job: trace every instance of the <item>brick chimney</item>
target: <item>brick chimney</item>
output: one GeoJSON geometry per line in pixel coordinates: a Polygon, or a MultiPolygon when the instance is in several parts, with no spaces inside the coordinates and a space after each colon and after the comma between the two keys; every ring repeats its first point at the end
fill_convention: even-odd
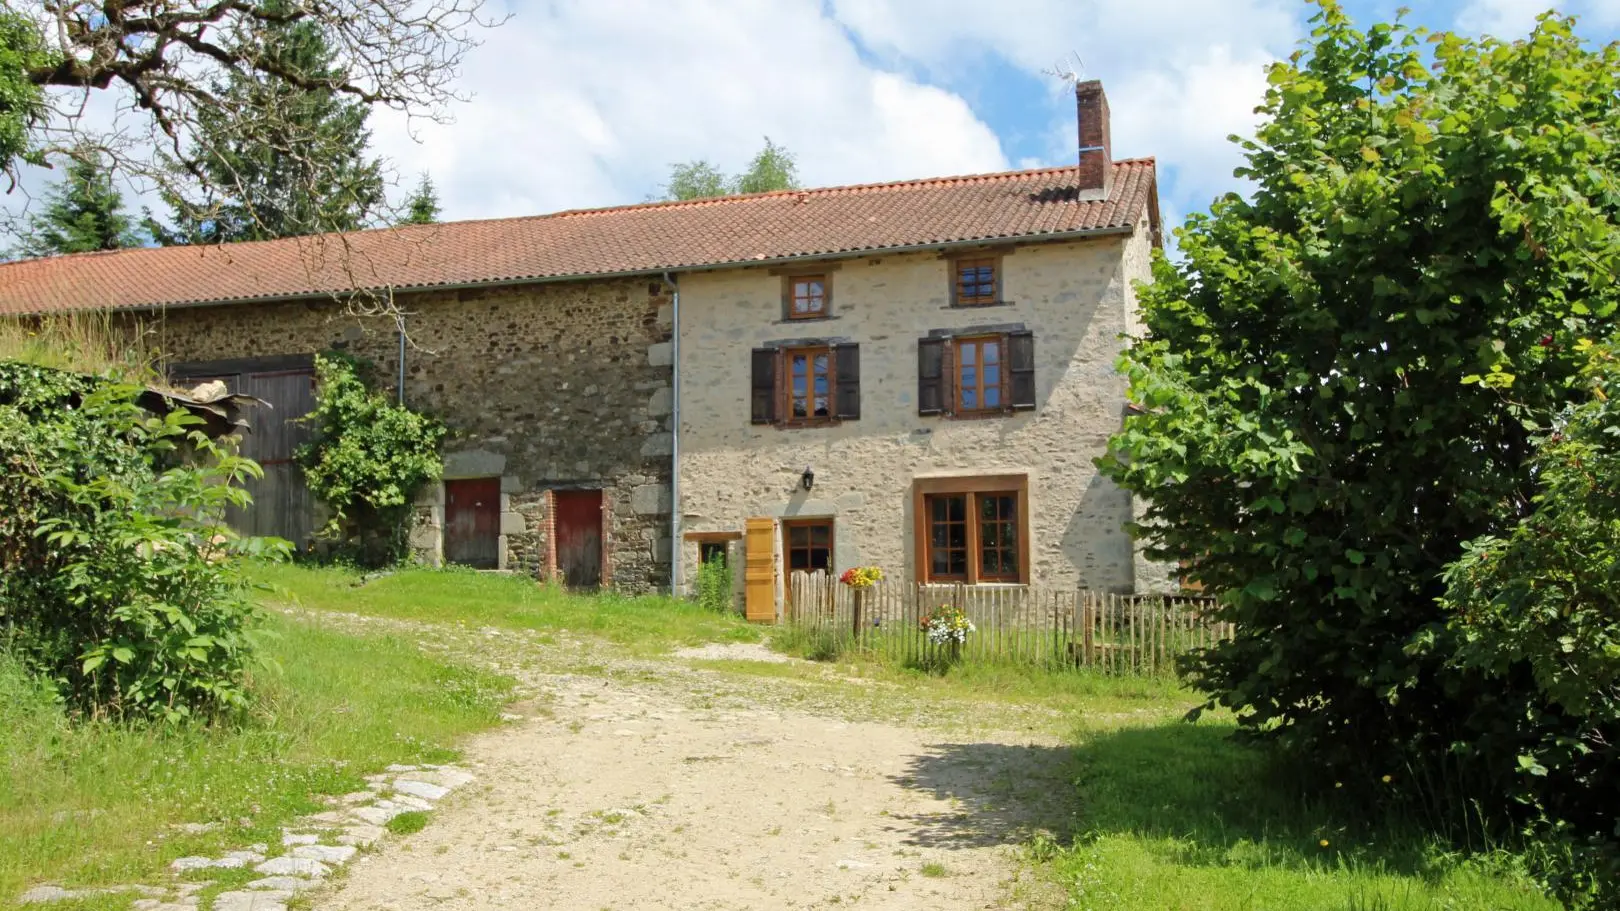
{"type": "Polygon", "coordinates": [[[1075,89],[1077,105],[1079,150],[1078,185],[1081,192],[1099,191],[1106,198],[1111,185],[1112,167],[1109,106],[1100,80],[1077,82],[1075,89]]]}

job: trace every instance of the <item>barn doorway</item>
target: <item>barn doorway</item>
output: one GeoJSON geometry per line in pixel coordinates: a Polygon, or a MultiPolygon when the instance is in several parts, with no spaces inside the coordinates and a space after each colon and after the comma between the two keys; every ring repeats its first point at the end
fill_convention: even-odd
{"type": "Polygon", "coordinates": [[[486,569],[499,568],[500,483],[499,478],[445,480],[445,513],[444,558],[446,562],[486,569]]]}
{"type": "Polygon", "coordinates": [[[600,587],[603,579],[603,492],[599,490],[553,491],[553,507],[555,511],[556,568],[566,586],[575,589],[594,589],[600,587]]]}
{"type": "Polygon", "coordinates": [[[253,499],[248,507],[229,507],[226,517],[228,524],[243,536],[284,538],[300,550],[308,545],[314,533],[314,501],[296,457],[298,447],[312,438],[314,429],[302,420],[315,406],[314,358],[310,354],[175,364],[168,370],[174,384],[189,387],[212,381],[223,382],[230,393],[251,396],[263,403],[248,411],[248,431],[240,438],[239,454],[260,464],[264,476],[244,480],[243,486],[253,499]]]}

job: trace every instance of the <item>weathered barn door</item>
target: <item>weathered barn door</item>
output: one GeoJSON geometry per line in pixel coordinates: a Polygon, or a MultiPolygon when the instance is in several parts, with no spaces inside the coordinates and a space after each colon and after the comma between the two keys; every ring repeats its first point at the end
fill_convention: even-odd
{"type": "Polygon", "coordinates": [[[499,478],[445,480],[445,504],[444,559],[450,563],[488,569],[498,568],[499,559],[500,483],[499,478]]]}
{"type": "Polygon", "coordinates": [[[557,570],[561,573],[564,584],[570,588],[595,588],[601,586],[603,575],[603,495],[601,490],[554,491],[555,526],[557,570]]]}
{"type": "Polygon", "coordinates": [[[776,544],[777,536],[776,520],[771,518],[751,518],[746,521],[745,536],[745,616],[749,621],[774,622],[777,618],[776,604],[777,578],[776,544]]]}
{"type": "Polygon", "coordinates": [[[314,502],[295,457],[298,447],[310,439],[315,429],[300,420],[313,410],[315,402],[314,357],[307,355],[289,356],[219,361],[176,365],[170,370],[176,384],[191,386],[213,380],[223,381],[231,392],[250,396],[261,401],[248,414],[249,431],[241,438],[240,454],[260,464],[264,477],[243,484],[254,500],[246,509],[230,509],[226,519],[241,535],[282,537],[301,550],[313,536],[314,502]]]}

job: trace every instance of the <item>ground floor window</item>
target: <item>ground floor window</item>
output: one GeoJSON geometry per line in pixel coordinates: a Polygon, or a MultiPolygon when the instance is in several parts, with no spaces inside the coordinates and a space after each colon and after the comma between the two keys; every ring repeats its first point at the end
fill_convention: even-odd
{"type": "Polygon", "coordinates": [[[783,547],[789,572],[811,572],[820,571],[831,572],[834,565],[833,556],[833,522],[830,518],[789,520],[783,522],[783,547]]]}
{"type": "Polygon", "coordinates": [[[921,479],[916,482],[918,578],[926,582],[995,583],[1019,583],[1028,581],[1027,504],[1027,477],[1021,476],[921,479]]]}

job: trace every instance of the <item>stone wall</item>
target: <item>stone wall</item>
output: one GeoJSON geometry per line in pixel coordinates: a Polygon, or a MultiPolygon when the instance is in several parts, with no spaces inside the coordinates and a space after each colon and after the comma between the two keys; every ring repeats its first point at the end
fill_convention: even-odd
{"type": "MultiPolygon", "coordinates": [[[[545,489],[596,488],[604,490],[608,574],[614,586],[634,592],[667,588],[669,567],[668,506],[671,447],[671,301],[660,280],[626,280],[529,285],[400,296],[400,306],[409,314],[405,393],[408,405],[439,417],[451,428],[446,445],[446,478],[497,477],[502,478],[501,566],[537,576],[546,567],[545,489]]],[[[374,362],[380,382],[392,392],[398,371],[398,340],[393,321],[356,319],[331,300],[173,309],[145,319],[153,342],[172,363],[343,350],[374,362]]],[[[412,540],[418,552],[432,563],[442,558],[443,487],[423,492],[412,540]]]]}
{"type": "MultiPolygon", "coordinates": [[[[1128,591],[1138,587],[1132,542],[1124,528],[1134,512],[1130,496],[1100,475],[1091,463],[1123,420],[1125,381],[1114,369],[1123,333],[1133,326],[1131,281],[1147,278],[1149,242],[1145,220],[1133,236],[1013,247],[1002,259],[1005,306],[967,309],[949,307],[949,263],[935,252],[852,259],[832,273],[832,318],[791,324],[782,318],[780,278],[763,267],[687,275],[681,279],[680,507],[684,532],[740,531],[749,516],[835,516],[835,570],[876,563],[894,578],[914,579],[913,482],[920,477],[1022,473],[1028,477],[1032,547],[1030,581],[1044,585],[1128,591]],[[1037,406],[1034,411],[974,420],[917,415],[917,339],[934,330],[1020,322],[1035,335],[1037,406]],[[861,418],[833,426],[791,429],[750,424],[750,349],[781,338],[835,337],[861,345],[861,418]],[[804,491],[799,478],[808,465],[815,473],[814,490],[804,491]]],[[[697,545],[687,541],[681,559],[683,582],[689,587],[695,575],[697,545]]]]}

